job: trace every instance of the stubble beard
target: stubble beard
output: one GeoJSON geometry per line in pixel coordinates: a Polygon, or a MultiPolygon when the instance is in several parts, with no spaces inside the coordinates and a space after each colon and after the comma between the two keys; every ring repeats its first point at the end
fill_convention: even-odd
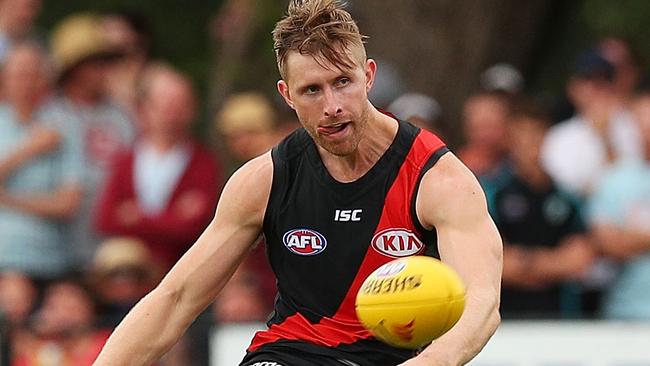
{"type": "Polygon", "coordinates": [[[356,151],[364,135],[368,122],[369,108],[365,105],[358,119],[352,121],[348,128],[352,129],[350,135],[343,141],[337,143],[333,143],[321,137],[315,129],[313,130],[307,129],[307,130],[317,145],[331,154],[340,157],[348,156],[356,151]]]}

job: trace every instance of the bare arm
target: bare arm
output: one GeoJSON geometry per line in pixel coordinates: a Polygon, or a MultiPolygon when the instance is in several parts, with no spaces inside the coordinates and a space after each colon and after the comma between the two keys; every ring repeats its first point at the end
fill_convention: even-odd
{"type": "Polygon", "coordinates": [[[461,365],[470,361],[485,345],[500,323],[499,308],[502,265],[502,242],[497,230],[488,213],[484,193],[475,178],[467,168],[451,153],[446,153],[424,177],[418,193],[417,206],[417,213],[420,220],[427,228],[435,227],[438,234],[438,245],[442,261],[453,267],[460,275],[466,286],[466,306],[462,317],[452,329],[423,350],[419,356],[405,363],[404,365],[461,365]]]}
{"type": "Polygon", "coordinates": [[[78,208],[82,198],[82,189],[76,184],[64,184],[53,192],[37,194],[32,193],[25,195],[12,194],[0,187],[0,206],[6,207],[32,215],[53,219],[67,219],[73,216],[78,208]]]}
{"type": "Polygon", "coordinates": [[[557,248],[550,249],[546,248],[535,250],[532,253],[530,266],[531,276],[548,283],[556,283],[562,281],[578,279],[588,271],[595,258],[596,254],[586,235],[574,235],[563,240],[557,248]]]}
{"type": "Polygon", "coordinates": [[[503,283],[516,287],[525,288],[542,288],[562,281],[578,279],[586,273],[595,259],[596,252],[588,237],[582,234],[576,234],[562,240],[556,248],[528,248],[514,244],[504,245],[504,258],[503,283]]]}
{"type": "Polygon", "coordinates": [[[244,258],[260,234],[263,222],[263,218],[272,182],[272,163],[269,153],[248,163],[233,175],[225,187],[212,222],[190,250],[184,255],[163,280],[160,285],[138,303],[117,328],[110,338],[94,365],[98,366],[119,365],[148,365],[163,355],[179,338],[198,314],[210,304],[244,258]]]}
{"type": "Polygon", "coordinates": [[[4,180],[14,171],[32,159],[40,155],[53,151],[59,146],[61,138],[57,131],[47,128],[35,127],[23,142],[10,154],[0,161],[0,181],[4,180]]]}
{"type": "Polygon", "coordinates": [[[650,251],[650,234],[641,231],[629,229],[623,229],[610,224],[600,223],[595,223],[593,230],[594,234],[599,246],[603,253],[616,259],[623,261],[636,256],[650,251]]]}

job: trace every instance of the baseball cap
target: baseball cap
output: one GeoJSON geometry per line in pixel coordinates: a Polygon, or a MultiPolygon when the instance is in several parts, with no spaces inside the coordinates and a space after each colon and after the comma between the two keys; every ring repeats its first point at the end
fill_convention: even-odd
{"type": "Polygon", "coordinates": [[[498,63],[488,68],[481,74],[480,79],[481,86],[486,90],[501,90],[506,92],[515,94],[522,91],[524,83],[524,79],[519,70],[512,65],[505,63],[498,63]]]}
{"type": "Polygon", "coordinates": [[[595,49],[592,49],[579,54],[576,60],[574,72],[574,76],[585,79],[599,79],[611,81],[615,74],[615,68],[602,54],[595,49]]]}
{"type": "Polygon", "coordinates": [[[400,118],[407,120],[414,117],[418,117],[431,123],[437,120],[441,114],[441,109],[439,103],[435,100],[427,95],[416,93],[407,93],[402,95],[395,100],[388,106],[387,111],[400,118]]]}

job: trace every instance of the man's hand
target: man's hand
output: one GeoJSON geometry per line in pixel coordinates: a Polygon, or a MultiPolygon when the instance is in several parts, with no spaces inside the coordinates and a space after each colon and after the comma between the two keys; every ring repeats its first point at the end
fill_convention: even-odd
{"type": "Polygon", "coordinates": [[[42,127],[34,127],[31,131],[26,142],[27,150],[31,153],[31,157],[51,152],[57,149],[61,141],[61,137],[58,132],[50,128],[42,127]]]}
{"type": "Polygon", "coordinates": [[[532,270],[531,266],[535,256],[533,253],[520,246],[515,244],[516,245],[508,245],[504,246],[503,265],[503,283],[512,286],[529,289],[536,288],[543,288],[546,284],[544,280],[537,277],[531,270],[532,270]]]}
{"type": "Polygon", "coordinates": [[[8,156],[4,160],[0,161],[0,181],[1,183],[17,169],[27,162],[39,156],[53,151],[57,149],[60,143],[61,138],[59,133],[51,128],[39,127],[33,127],[25,140],[8,156]]]}
{"type": "Polygon", "coordinates": [[[116,217],[118,221],[121,225],[128,226],[133,226],[140,222],[142,218],[138,204],[135,200],[127,200],[119,204],[116,209],[116,217]]]}

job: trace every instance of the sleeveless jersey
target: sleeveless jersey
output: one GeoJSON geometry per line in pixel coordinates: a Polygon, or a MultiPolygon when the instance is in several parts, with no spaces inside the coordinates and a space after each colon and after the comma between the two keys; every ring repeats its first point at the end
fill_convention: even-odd
{"type": "Polygon", "coordinates": [[[277,277],[278,291],[274,313],[268,322],[269,328],[256,334],[248,351],[285,349],[327,355],[365,365],[395,365],[413,356],[413,351],[390,347],[376,340],[357,320],[354,305],[356,294],[365,278],[378,267],[396,258],[415,254],[438,256],[435,231],[425,231],[415,215],[415,196],[422,176],[448,150],[439,137],[400,120],[397,134],[389,148],[366,174],[354,182],[344,183],[335,180],[324,166],[314,142],[304,129],[298,129],[272,150],[274,172],[271,192],[264,219],[264,231],[270,263],[277,277]]]}

